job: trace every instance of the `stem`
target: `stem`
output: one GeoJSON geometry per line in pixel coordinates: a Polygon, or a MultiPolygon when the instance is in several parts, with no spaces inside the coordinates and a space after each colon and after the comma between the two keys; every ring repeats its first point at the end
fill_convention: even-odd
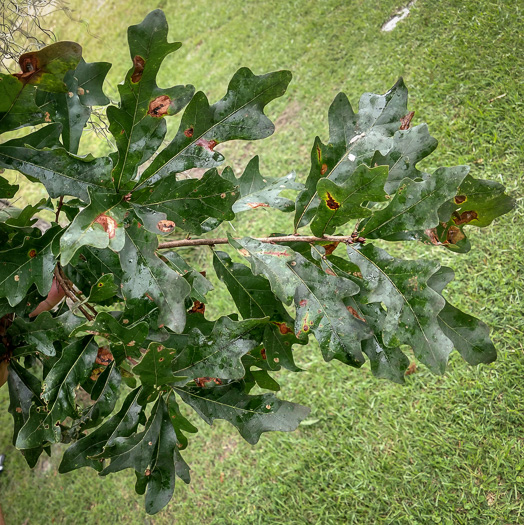
{"type": "Polygon", "coordinates": [[[58,224],[59,217],[63,203],[64,195],[60,196],[59,203],[58,202],[55,218],[55,222],[58,224]]]}
{"type": "MultiPolygon", "coordinates": [[[[326,235],[322,237],[310,236],[288,235],[286,236],[257,238],[253,238],[260,242],[270,244],[288,242],[305,242],[309,243],[320,242],[340,242],[348,244],[352,244],[356,242],[362,242],[365,240],[361,237],[349,236],[336,236],[326,235]]],[[[212,246],[216,244],[228,244],[230,239],[224,238],[215,238],[213,239],[185,239],[165,242],[158,245],[158,249],[163,249],[187,246],[198,246],[203,245],[212,246]]]]}
{"type": "MultiPolygon", "coordinates": [[[[67,297],[74,303],[80,302],[70,286],[66,281],[59,265],[55,267],[54,273],[55,277],[62,288],[67,297]]],[[[88,321],[94,320],[94,318],[83,306],[79,305],[78,308],[88,321]]]]}

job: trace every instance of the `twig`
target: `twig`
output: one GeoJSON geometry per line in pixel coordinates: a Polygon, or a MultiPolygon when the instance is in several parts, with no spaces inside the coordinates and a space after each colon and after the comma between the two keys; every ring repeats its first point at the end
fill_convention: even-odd
{"type": "Polygon", "coordinates": [[[60,196],[59,203],[58,202],[55,218],[55,222],[58,224],[59,217],[63,203],[63,201],[64,195],[60,196]]]}
{"type": "MultiPolygon", "coordinates": [[[[254,239],[260,242],[265,243],[306,242],[308,243],[321,242],[340,242],[348,244],[352,244],[356,242],[364,242],[363,237],[345,236],[336,236],[326,235],[322,237],[310,236],[288,235],[287,236],[256,238],[254,239]]],[[[228,244],[230,239],[224,238],[215,238],[213,239],[185,239],[165,242],[158,245],[158,249],[163,249],[190,246],[198,246],[203,245],[212,246],[218,244],[228,244]]]]}
{"type": "MultiPolygon", "coordinates": [[[[80,301],[79,300],[64,277],[58,264],[55,268],[54,273],[55,277],[60,285],[64,291],[65,295],[75,304],[80,301]]],[[[94,317],[82,306],[78,304],[78,308],[88,321],[93,321],[94,317]]]]}

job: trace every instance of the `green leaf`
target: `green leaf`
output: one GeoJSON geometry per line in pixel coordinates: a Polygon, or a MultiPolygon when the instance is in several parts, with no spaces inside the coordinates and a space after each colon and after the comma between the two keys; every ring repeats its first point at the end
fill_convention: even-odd
{"type": "Polygon", "coordinates": [[[201,388],[195,387],[182,389],[176,386],[172,389],[188,404],[210,425],[217,419],[225,419],[238,429],[242,437],[251,444],[256,444],[259,440],[262,433],[269,431],[293,431],[298,427],[299,423],[309,415],[310,409],[303,406],[278,399],[274,394],[250,395],[245,393],[242,383],[236,382],[225,385],[221,385],[210,388],[201,388]]]}
{"type": "Polygon", "coordinates": [[[183,330],[185,323],[185,299],[190,293],[191,289],[187,281],[158,258],[155,252],[158,243],[155,235],[139,228],[136,221],[126,229],[126,242],[123,250],[119,252],[121,265],[124,272],[122,292],[126,300],[145,297],[151,298],[160,308],[159,323],[166,326],[179,333],[183,330]]]}
{"type": "Polygon", "coordinates": [[[39,50],[26,53],[20,56],[19,63],[23,72],[14,75],[24,84],[36,85],[39,89],[43,91],[56,93],[67,92],[67,87],[63,80],[66,73],[70,70],[74,70],[78,64],[82,56],[82,49],[80,45],[74,42],[62,41],[47,46],[39,50]]]}
{"type": "Polygon", "coordinates": [[[395,192],[403,179],[408,178],[412,180],[424,178],[424,174],[415,167],[417,163],[429,155],[437,148],[438,141],[429,135],[427,124],[420,124],[409,129],[396,131],[393,137],[391,147],[385,156],[381,155],[379,150],[376,152],[371,165],[387,165],[389,168],[389,174],[385,189],[387,193],[391,194],[395,192]]]}
{"type": "Polygon", "coordinates": [[[19,185],[14,185],[10,184],[7,180],[2,177],[0,177],[0,198],[5,199],[10,199],[14,197],[19,188],[19,185]]]}
{"type": "Polygon", "coordinates": [[[361,341],[372,335],[365,323],[357,319],[347,310],[344,299],[359,292],[358,286],[350,280],[325,273],[302,256],[287,247],[274,244],[264,244],[247,237],[236,242],[232,240],[232,245],[239,249],[239,253],[248,259],[255,275],[262,274],[268,279],[275,294],[283,303],[290,304],[293,299],[296,307],[295,332],[298,336],[305,333],[313,332],[318,341],[325,360],[337,359],[352,366],[361,366],[365,360],[361,350],[361,341]]]}
{"type": "Polygon", "coordinates": [[[147,322],[141,322],[130,324],[122,324],[117,320],[108,312],[100,312],[92,322],[83,324],[75,329],[71,334],[71,337],[77,337],[86,334],[90,334],[101,335],[111,343],[111,351],[118,365],[125,357],[132,357],[136,358],[140,357],[140,346],[147,336],[149,328],[147,322]]]}
{"type": "MultiPolygon", "coordinates": [[[[40,381],[28,371],[12,359],[9,366],[8,384],[10,404],[8,411],[12,414],[14,426],[13,433],[13,445],[15,445],[18,434],[20,430],[29,418],[30,410],[33,403],[42,406],[43,404],[39,397],[40,393],[40,381]]],[[[42,446],[31,449],[25,449],[23,454],[30,467],[33,468],[43,450],[42,446]]]]}
{"type": "Polygon", "coordinates": [[[308,338],[298,339],[293,332],[294,321],[280,301],[271,290],[270,283],[261,276],[255,276],[247,266],[233,262],[226,252],[215,251],[213,259],[214,268],[218,278],[226,285],[240,313],[244,319],[269,317],[270,322],[264,329],[262,341],[266,351],[267,363],[271,369],[278,370],[282,366],[290,370],[296,371],[300,370],[293,361],[292,345],[297,343],[304,344],[308,338]]]}
{"type": "Polygon", "coordinates": [[[177,346],[175,356],[171,357],[174,380],[178,378],[184,378],[184,383],[202,377],[212,377],[227,380],[241,379],[246,374],[240,358],[259,345],[258,338],[250,337],[250,333],[255,329],[268,322],[268,318],[260,319],[250,319],[242,321],[234,321],[224,316],[216,322],[210,335],[205,335],[197,328],[193,328],[190,332],[186,342],[177,346]]]}
{"type": "Polygon", "coordinates": [[[226,168],[222,174],[222,177],[239,186],[240,198],[234,203],[232,208],[234,213],[260,208],[272,207],[284,212],[290,212],[294,210],[294,201],[278,196],[283,190],[303,190],[303,185],[295,181],[295,172],[278,179],[264,177],[260,174],[259,165],[259,157],[255,156],[249,162],[240,178],[237,180],[231,168],[226,168]]]}
{"type": "Polygon", "coordinates": [[[37,105],[36,98],[36,87],[28,85],[24,85],[20,80],[11,75],[0,73],[0,133],[11,131],[20,127],[38,124],[51,121],[50,115],[54,113],[54,108],[51,101],[45,101],[37,105]]]}
{"type": "MultiPolygon", "coordinates": [[[[472,365],[477,365],[481,363],[487,364],[496,360],[496,350],[489,336],[489,328],[481,321],[461,311],[447,302],[444,307],[438,314],[438,321],[441,328],[445,335],[452,341],[454,346],[465,360],[472,365]]],[[[442,267],[428,280],[428,285],[440,294],[446,285],[455,278],[452,268],[442,267]]]]}
{"type": "Polygon", "coordinates": [[[6,297],[10,305],[14,306],[24,299],[31,285],[35,283],[41,296],[45,297],[51,289],[55,260],[51,246],[61,232],[61,228],[57,226],[48,230],[43,236],[26,238],[22,245],[12,249],[0,252],[0,259],[2,263],[0,267],[0,297],[6,297]]]}
{"type": "Polygon", "coordinates": [[[83,411],[79,422],[83,430],[98,426],[113,410],[119,398],[119,391],[122,378],[114,360],[112,361],[98,377],[90,389],[91,400],[95,402],[83,411]]]}
{"type": "Polygon", "coordinates": [[[123,83],[118,86],[121,99],[120,107],[110,106],[106,112],[110,123],[109,130],[113,135],[119,152],[113,155],[114,167],[112,174],[116,190],[127,186],[137,175],[138,166],[147,161],[161,145],[166,133],[167,127],[163,115],[173,115],[179,112],[191,99],[194,93],[193,86],[177,86],[167,89],[160,89],[156,83],[156,77],[165,57],[182,46],[180,42],[169,43],[167,40],[168,28],[164,13],[158,9],[148,14],[141,24],[129,27],[128,32],[129,47],[133,66],[128,72],[123,83]]]}
{"type": "Polygon", "coordinates": [[[133,368],[133,373],[140,378],[141,384],[148,385],[161,386],[165,384],[175,382],[178,378],[174,377],[172,370],[172,362],[175,356],[176,352],[173,348],[167,348],[162,344],[154,342],[149,345],[147,350],[139,364],[133,368]]]}
{"type": "Polygon", "coordinates": [[[384,190],[384,185],[388,176],[388,169],[384,165],[371,169],[363,164],[356,168],[351,177],[340,185],[328,179],[321,179],[317,185],[317,190],[320,201],[311,225],[311,230],[313,234],[320,237],[326,234],[332,234],[336,228],[345,224],[351,219],[361,218],[371,215],[372,211],[362,205],[368,202],[381,202],[386,200],[386,194],[384,190]]]}
{"type": "Polygon", "coordinates": [[[258,76],[254,75],[248,68],[241,68],[234,75],[228,87],[226,95],[211,107],[206,96],[201,92],[196,93],[183,115],[180,127],[174,139],[164,150],[159,153],[141,177],[139,186],[153,183],[162,178],[193,168],[210,168],[218,166],[225,158],[214,150],[215,145],[231,140],[255,140],[269,137],[274,131],[274,125],[263,113],[264,107],[273,100],[283,95],[291,79],[291,74],[287,71],[279,71],[258,76]]]}
{"type": "Polygon", "coordinates": [[[172,267],[177,272],[184,277],[191,287],[190,297],[195,300],[202,302],[205,302],[205,295],[210,291],[214,289],[211,283],[202,273],[197,271],[190,266],[178,253],[173,251],[174,252],[163,252],[162,257],[166,259],[168,266],[172,267]]]}
{"type": "Polygon", "coordinates": [[[400,119],[407,114],[407,90],[402,79],[397,82],[385,95],[366,93],[360,99],[359,112],[355,115],[346,96],[341,93],[334,100],[329,110],[330,141],[326,146],[316,137],[311,154],[311,168],[306,184],[306,188],[298,197],[296,206],[295,227],[299,228],[306,225],[313,219],[320,202],[317,192],[317,183],[323,177],[339,184],[346,182],[352,175],[358,165],[364,162],[369,163],[376,150],[389,151],[393,146],[395,132],[401,127],[400,119]]]}
{"type": "Polygon", "coordinates": [[[361,291],[360,300],[365,303],[383,303],[388,311],[383,324],[382,339],[385,345],[389,347],[405,344],[412,346],[416,357],[435,373],[443,373],[453,345],[440,328],[437,318],[445,303],[444,299],[428,285],[428,280],[439,268],[438,263],[427,261],[409,261],[394,258],[381,249],[369,244],[358,250],[353,246],[348,246],[347,251],[350,261],[358,266],[366,283],[366,289],[361,291]]]}
{"type": "Polygon", "coordinates": [[[86,63],[82,58],[73,73],[76,86],[76,92],[78,95],[81,103],[85,106],[103,106],[109,104],[109,98],[103,93],[103,83],[110,68],[111,64],[107,62],[100,62],[86,63]]]}
{"type": "MultiPolygon", "coordinates": [[[[238,196],[238,189],[230,182],[219,175],[215,168],[206,172],[201,179],[194,179],[178,180],[166,178],[158,182],[149,188],[135,192],[130,203],[139,215],[142,207],[164,214],[163,218],[173,221],[177,227],[183,230],[198,234],[202,233],[201,223],[210,217],[217,219],[216,226],[225,220],[229,220],[234,218],[232,207],[238,196]]],[[[165,221],[162,221],[154,226],[153,233],[165,233],[165,221]]]]}
{"type": "Polygon", "coordinates": [[[168,503],[172,496],[175,483],[175,474],[179,475],[184,481],[189,482],[189,470],[183,461],[178,451],[176,434],[170,421],[168,410],[161,396],[152,410],[144,431],[133,436],[116,439],[112,447],[105,450],[100,457],[111,460],[110,464],[99,474],[103,476],[129,468],[134,468],[139,475],[147,477],[146,511],[149,515],[159,511],[168,503]]]}
{"type": "Polygon", "coordinates": [[[30,322],[26,321],[23,317],[16,317],[12,325],[9,330],[9,334],[13,337],[15,341],[22,341],[26,344],[34,347],[36,351],[51,357],[57,355],[53,343],[56,341],[62,341],[67,340],[74,329],[81,324],[82,320],[70,312],[67,312],[54,318],[51,313],[46,311],[38,315],[34,321],[30,322]]]}
{"type": "Polygon", "coordinates": [[[27,176],[35,178],[44,184],[50,197],[57,198],[63,195],[71,195],[79,198],[85,202],[89,202],[88,188],[98,191],[106,192],[112,187],[111,176],[111,160],[106,157],[95,159],[91,157],[81,157],[68,153],[65,149],[61,148],[39,150],[32,147],[18,146],[20,139],[0,144],[0,167],[17,170],[27,176]]]}
{"type": "Polygon", "coordinates": [[[374,212],[372,216],[361,223],[360,230],[360,235],[369,238],[390,238],[396,234],[418,230],[423,230],[434,227],[440,222],[437,211],[440,206],[455,195],[460,184],[469,171],[469,166],[457,166],[452,168],[439,168],[425,180],[420,182],[404,179],[398,188],[395,195],[387,207],[374,212]]]}
{"type": "Polygon", "coordinates": [[[32,448],[51,443],[59,443],[61,436],[61,428],[59,424],[67,417],[76,415],[75,396],[75,390],[78,384],[82,383],[89,375],[97,354],[97,348],[91,336],[75,341],[65,347],[60,358],[53,366],[45,378],[42,386],[43,390],[41,397],[46,405],[45,409],[39,405],[33,404],[30,410],[29,418],[19,432],[16,442],[16,447],[22,449],[32,448]]]}
{"type": "Polygon", "coordinates": [[[504,193],[505,187],[494,181],[475,179],[468,174],[458,189],[455,197],[441,206],[438,212],[441,223],[433,232],[425,232],[433,243],[441,243],[453,251],[464,253],[470,250],[469,241],[465,238],[464,227],[468,225],[479,227],[485,227],[490,225],[494,219],[511,211],[515,205],[515,200],[504,193]]]}
{"type": "Polygon", "coordinates": [[[135,433],[139,423],[139,418],[144,408],[138,404],[138,398],[141,392],[141,388],[137,388],[128,394],[119,412],[103,424],[88,435],[77,441],[66,450],[63,456],[62,461],[59,467],[59,472],[64,473],[87,466],[91,467],[98,471],[102,471],[103,463],[98,459],[92,459],[104,451],[104,447],[111,447],[118,438],[124,438],[130,436],[135,433]]]}
{"type": "Polygon", "coordinates": [[[119,286],[115,283],[113,274],[105,274],[100,277],[97,281],[91,288],[90,292],[86,300],[89,303],[99,303],[104,302],[116,296],[119,290],[119,286]]]}
{"type": "Polygon", "coordinates": [[[175,431],[180,450],[187,448],[188,440],[183,432],[195,433],[199,430],[189,422],[189,420],[184,417],[180,411],[174,392],[171,392],[168,398],[167,403],[169,413],[171,422],[175,431]]]}
{"type": "Polygon", "coordinates": [[[66,266],[81,247],[87,245],[102,249],[109,248],[117,252],[123,249],[125,242],[125,235],[123,226],[125,209],[122,205],[122,196],[114,193],[102,193],[89,188],[89,203],[75,218],[65,231],[60,240],[61,256],[61,266],[66,266]]]}

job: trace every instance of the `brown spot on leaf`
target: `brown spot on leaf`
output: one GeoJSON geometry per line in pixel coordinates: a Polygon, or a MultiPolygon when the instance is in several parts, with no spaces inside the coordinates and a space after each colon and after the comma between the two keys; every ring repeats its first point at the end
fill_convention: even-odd
{"type": "Polygon", "coordinates": [[[149,477],[151,475],[151,471],[150,469],[146,469],[145,472],[145,476],[149,477]]]}
{"type": "Polygon", "coordinates": [[[25,83],[40,69],[39,62],[37,56],[33,53],[26,53],[21,56],[19,60],[19,64],[21,68],[22,72],[13,74],[16,77],[21,81],[25,83]]]}
{"type": "Polygon", "coordinates": [[[160,220],[157,224],[157,226],[158,230],[164,233],[168,233],[172,232],[175,227],[175,222],[174,222],[170,220],[160,220]]]}
{"type": "Polygon", "coordinates": [[[45,114],[45,119],[44,117],[45,122],[49,122],[48,123],[52,122],[52,118],[51,120],[49,112],[46,111],[45,114]]]}
{"type": "Polygon", "coordinates": [[[325,269],[325,273],[327,273],[329,275],[336,276],[336,274],[331,268],[327,267],[325,269]]]}
{"type": "Polygon", "coordinates": [[[15,409],[17,413],[21,413],[22,412],[22,408],[20,407],[16,407],[16,409],[15,409]]]}
{"type": "Polygon", "coordinates": [[[245,257],[249,256],[249,254],[248,250],[244,249],[244,248],[238,250],[239,254],[245,257]]]}
{"type": "Polygon", "coordinates": [[[93,370],[90,377],[91,380],[96,381],[100,375],[104,370],[104,368],[100,367],[98,367],[94,369],[93,370]]]}
{"type": "Polygon", "coordinates": [[[459,205],[463,203],[467,200],[467,196],[463,195],[456,195],[454,199],[455,204],[459,205]]]}
{"type": "Polygon", "coordinates": [[[246,204],[251,208],[254,209],[261,207],[269,207],[269,204],[265,203],[257,202],[250,202],[246,204]]]}
{"type": "Polygon", "coordinates": [[[196,300],[193,304],[192,308],[187,312],[190,314],[197,313],[204,314],[205,312],[205,304],[201,302],[196,300]]]}
{"type": "Polygon", "coordinates": [[[200,146],[209,151],[213,151],[214,147],[218,144],[215,140],[211,140],[209,141],[205,139],[201,138],[197,140],[196,145],[200,146]]]}
{"type": "Polygon", "coordinates": [[[268,255],[280,257],[287,257],[291,255],[286,251],[264,251],[263,253],[264,255],[268,255]]]}
{"type": "Polygon", "coordinates": [[[79,95],[83,95],[85,94],[85,90],[81,87],[78,87],[77,90],[77,94],[79,95]]]}
{"type": "Polygon", "coordinates": [[[305,307],[307,304],[307,300],[303,299],[299,302],[299,306],[301,307],[305,307]]]}
{"type": "Polygon", "coordinates": [[[266,360],[267,358],[266,352],[265,348],[262,348],[261,351],[261,355],[262,359],[266,360]]]}
{"type": "Polygon", "coordinates": [[[95,360],[96,363],[105,366],[109,365],[114,359],[113,355],[107,347],[100,347],[98,350],[97,356],[95,360]]]}
{"type": "Polygon", "coordinates": [[[194,130],[192,126],[184,131],[184,135],[189,138],[193,137],[194,131],[194,130]]]}
{"type": "Polygon", "coordinates": [[[168,113],[168,109],[172,100],[166,95],[161,95],[150,102],[148,111],[148,115],[155,117],[161,117],[168,113]]]}
{"type": "Polygon", "coordinates": [[[325,255],[328,256],[332,254],[337,247],[339,243],[340,242],[335,242],[328,244],[323,246],[323,247],[325,251],[325,255]]]}
{"type": "Polygon", "coordinates": [[[37,252],[35,249],[31,249],[30,251],[29,249],[28,255],[30,258],[34,258],[36,256],[37,252]]]}
{"type": "Polygon", "coordinates": [[[321,175],[326,175],[324,174],[328,171],[328,167],[327,164],[322,164],[321,171],[321,175]]]}
{"type": "Polygon", "coordinates": [[[206,386],[206,383],[210,382],[214,382],[215,384],[220,385],[223,383],[220,379],[212,377],[201,377],[199,378],[195,378],[194,380],[197,385],[198,386],[202,388],[206,386]]]}
{"type": "Polygon", "coordinates": [[[117,222],[113,218],[109,216],[104,214],[100,214],[95,220],[94,222],[100,224],[108,235],[110,240],[116,236],[117,222]]]}
{"type": "Polygon", "coordinates": [[[406,376],[408,376],[416,372],[417,370],[417,366],[415,362],[411,362],[408,368],[405,373],[406,376]]]}
{"type": "Polygon", "coordinates": [[[340,204],[335,200],[333,198],[329,192],[327,192],[327,196],[326,205],[332,210],[337,210],[339,207],[340,209],[340,204]]]}
{"type": "Polygon", "coordinates": [[[133,58],[134,71],[131,77],[131,82],[136,83],[137,83],[141,80],[145,65],[145,61],[141,56],[137,55],[133,58]]]}
{"type": "Polygon", "coordinates": [[[364,322],[366,322],[364,318],[361,317],[355,309],[350,306],[347,306],[347,310],[356,318],[364,322]]]}
{"type": "Polygon", "coordinates": [[[457,214],[459,213],[457,212],[454,213],[453,222],[457,225],[465,224],[477,219],[478,215],[476,211],[470,210],[469,211],[465,211],[461,214],[457,214]]]}
{"type": "Polygon", "coordinates": [[[465,236],[463,232],[458,227],[454,226],[450,226],[450,227],[447,233],[447,237],[446,239],[448,243],[452,244],[456,244],[465,238],[465,236]]]}
{"type": "Polygon", "coordinates": [[[416,112],[412,111],[405,116],[400,119],[401,124],[400,129],[401,130],[406,130],[410,128],[412,118],[413,118],[415,113],[416,112]]]}
{"type": "Polygon", "coordinates": [[[293,331],[292,329],[287,326],[284,322],[278,323],[279,322],[275,323],[278,327],[281,334],[284,335],[288,333],[292,333],[293,331]]]}
{"type": "Polygon", "coordinates": [[[428,229],[424,232],[425,234],[433,245],[439,245],[443,244],[439,241],[436,231],[436,228],[431,228],[433,229],[428,229]]]}

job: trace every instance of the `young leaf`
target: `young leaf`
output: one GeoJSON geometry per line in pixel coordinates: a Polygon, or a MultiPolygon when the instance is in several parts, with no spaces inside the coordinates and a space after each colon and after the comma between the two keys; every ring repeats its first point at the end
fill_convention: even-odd
{"type": "Polygon", "coordinates": [[[256,444],[259,440],[262,433],[269,431],[292,431],[296,429],[301,421],[309,415],[310,409],[303,406],[278,399],[274,394],[249,395],[244,392],[244,388],[241,382],[235,382],[225,385],[221,385],[210,388],[187,387],[183,388],[174,385],[173,390],[205,420],[210,425],[217,419],[225,419],[238,429],[242,437],[251,444],[256,444]]]}

